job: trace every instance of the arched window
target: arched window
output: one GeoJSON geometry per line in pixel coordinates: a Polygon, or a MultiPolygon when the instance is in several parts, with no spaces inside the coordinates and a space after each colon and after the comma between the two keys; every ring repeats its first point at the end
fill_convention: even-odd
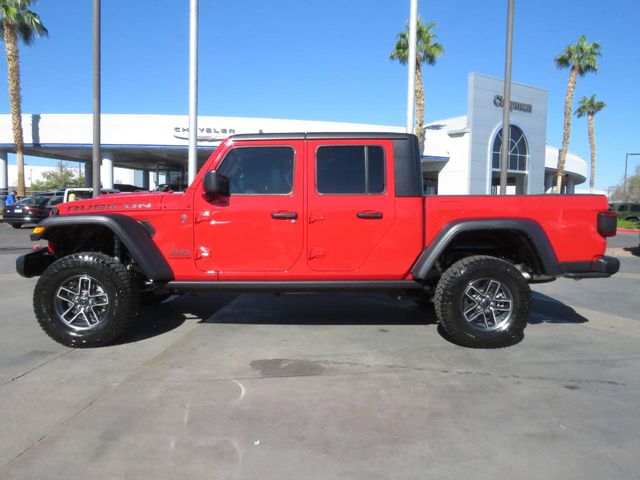
{"type": "MultiPolygon", "coordinates": [[[[513,171],[526,172],[528,167],[528,146],[526,138],[522,130],[518,127],[514,125],[510,125],[509,152],[508,170],[513,171]]],[[[502,144],[502,129],[500,129],[496,135],[493,143],[492,152],[492,169],[500,171],[500,159],[502,144]]]]}

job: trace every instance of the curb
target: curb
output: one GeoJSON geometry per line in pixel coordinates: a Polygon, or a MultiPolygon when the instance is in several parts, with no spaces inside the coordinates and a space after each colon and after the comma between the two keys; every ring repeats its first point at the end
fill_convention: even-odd
{"type": "Polygon", "coordinates": [[[618,233],[619,232],[628,233],[640,233],[640,229],[633,229],[621,228],[617,228],[618,233]]]}

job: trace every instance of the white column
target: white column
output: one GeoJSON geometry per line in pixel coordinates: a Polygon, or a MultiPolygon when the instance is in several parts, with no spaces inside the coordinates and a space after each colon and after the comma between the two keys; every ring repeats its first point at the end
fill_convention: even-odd
{"type": "Polygon", "coordinates": [[[91,160],[86,162],[85,161],[85,166],[84,177],[85,187],[92,187],[93,173],[93,164],[91,160]]]}
{"type": "Polygon", "coordinates": [[[8,189],[8,155],[6,151],[0,151],[0,189],[8,189]]]}
{"type": "Polygon", "coordinates": [[[101,180],[102,188],[113,189],[113,156],[112,152],[108,151],[102,150],[101,169],[101,180]]]}
{"type": "Polygon", "coordinates": [[[574,194],[575,192],[575,181],[573,178],[569,178],[566,182],[566,193],[569,194],[574,194]]]}
{"type": "Polygon", "coordinates": [[[156,175],[156,171],[147,170],[148,178],[149,190],[154,190],[157,188],[156,175]]]}

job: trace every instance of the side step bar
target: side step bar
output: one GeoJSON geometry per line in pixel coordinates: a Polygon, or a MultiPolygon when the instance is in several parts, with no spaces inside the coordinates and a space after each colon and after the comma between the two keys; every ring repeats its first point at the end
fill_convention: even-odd
{"type": "Polygon", "coordinates": [[[304,292],[311,293],[332,291],[343,292],[394,292],[408,290],[421,290],[425,286],[413,280],[400,280],[398,281],[171,281],[162,286],[162,290],[169,290],[191,292],[197,291],[212,292],[277,292],[281,293],[294,292],[304,292]]]}

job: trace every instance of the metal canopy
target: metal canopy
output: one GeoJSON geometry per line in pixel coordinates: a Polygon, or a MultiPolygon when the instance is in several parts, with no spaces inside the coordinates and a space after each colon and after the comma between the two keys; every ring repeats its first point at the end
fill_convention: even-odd
{"type": "MultiPolygon", "coordinates": [[[[102,152],[112,154],[114,166],[123,168],[155,170],[157,168],[161,170],[181,170],[187,167],[187,147],[149,146],[116,146],[102,145],[102,152]]],[[[92,146],[72,145],[65,146],[55,145],[25,145],[25,155],[86,163],[92,163],[92,146]]],[[[216,147],[203,147],[198,149],[198,162],[205,162],[216,147]]],[[[13,151],[12,147],[5,150],[13,151]]]]}

